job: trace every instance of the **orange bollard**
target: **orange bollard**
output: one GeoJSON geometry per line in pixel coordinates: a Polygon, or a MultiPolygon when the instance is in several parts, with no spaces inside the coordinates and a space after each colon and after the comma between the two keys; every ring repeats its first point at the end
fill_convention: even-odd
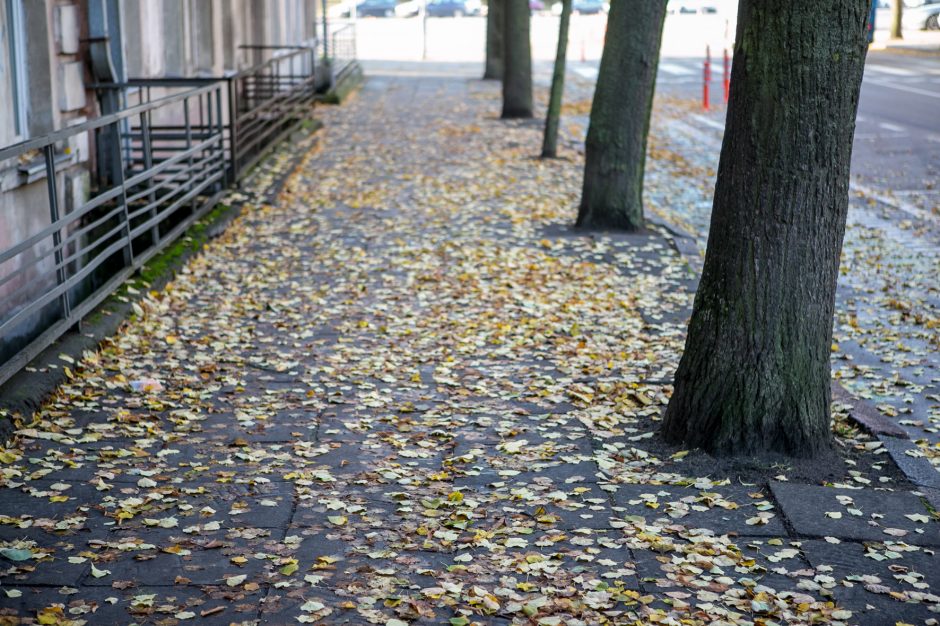
{"type": "Polygon", "coordinates": [[[730,56],[727,48],[724,48],[724,55],[723,78],[723,99],[725,104],[728,103],[730,92],[730,56]]]}

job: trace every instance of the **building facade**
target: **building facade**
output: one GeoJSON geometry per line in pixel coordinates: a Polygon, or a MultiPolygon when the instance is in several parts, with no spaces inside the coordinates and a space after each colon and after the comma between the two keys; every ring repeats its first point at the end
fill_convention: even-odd
{"type": "MultiPolygon", "coordinates": [[[[101,235],[125,236],[124,260],[128,262],[142,245],[133,220],[178,210],[172,195],[188,193],[180,181],[186,169],[206,172],[206,183],[184,199],[193,205],[224,183],[215,170],[224,150],[234,151],[237,114],[252,132],[275,134],[270,120],[285,112],[272,106],[258,112],[244,111],[281,93],[297,113],[301,96],[306,107],[308,91],[298,91],[301,77],[315,72],[318,24],[317,0],[0,0],[0,157],[0,262],[0,367],[16,354],[22,360],[36,355],[22,350],[101,284],[108,272],[120,247],[101,235]],[[205,85],[195,96],[96,127],[94,123],[137,106],[205,85]],[[232,79],[267,61],[290,56],[290,65],[278,61],[235,84],[232,79]],[[184,164],[171,150],[184,143],[188,150],[184,164]],[[124,219],[124,232],[107,220],[124,219]],[[146,209],[135,214],[135,202],[146,209]],[[147,193],[134,193],[146,183],[147,193]],[[101,250],[86,249],[90,242],[101,250]]],[[[153,244],[183,218],[171,217],[152,228],[153,244]]]]}

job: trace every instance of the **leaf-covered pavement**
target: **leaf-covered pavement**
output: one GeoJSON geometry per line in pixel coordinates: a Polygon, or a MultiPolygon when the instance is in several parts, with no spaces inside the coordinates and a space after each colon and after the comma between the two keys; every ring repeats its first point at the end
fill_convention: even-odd
{"type": "Polygon", "coordinates": [[[929,623],[940,611],[937,520],[893,467],[879,442],[852,427],[836,405],[839,457],[819,464],[730,463],[665,445],[654,434],[679,354],[695,278],[662,231],[623,236],[572,233],[581,167],[577,153],[549,163],[532,158],[540,144],[540,124],[498,121],[498,86],[456,79],[377,76],[348,104],[324,112],[327,127],[274,203],[249,208],[165,289],[144,296],[135,318],[84,362],[69,364],[71,380],[0,456],[0,624],[232,624],[694,624],[929,623]]]}

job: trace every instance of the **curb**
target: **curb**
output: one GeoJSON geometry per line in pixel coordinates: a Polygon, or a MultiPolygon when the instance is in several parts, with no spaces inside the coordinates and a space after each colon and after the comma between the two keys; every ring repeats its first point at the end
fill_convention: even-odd
{"type": "Polygon", "coordinates": [[[935,58],[940,57],[940,47],[921,48],[914,45],[893,45],[873,44],[868,51],[878,53],[882,52],[887,53],[892,53],[910,56],[926,58],[935,58]]]}
{"type": "Polygon", "coordinates": [[[318,98],[318,102],[337,105],[345,101],[365,80],[365,76],[361,66],[357,61],[354,61],[351,69],[332,87],[324,94],[318,98]]]}
{"type": "MultiPolygon", "coordinates": [[[[16,427],[14,421],[30,415],[39,409],[68,378],[62,367],[48,368],[49,363],[61,364],[60,354],[77,361],[81,360],[83,352],[97,349],[101,341],[115,334],[132,313],[134,304],[141,298],[129,296],[126,288],[141,279],[138,273],[123,284],[80,322],[79,327],[66,333],[0,387],[0,445],[9,441],[16,427]]],[[[311,144],[289,157],[287,166],[264,188],[253,190],[235,187],[228,189],[226,195],[230,197],[234,193],[244,197],[237,202],[225,205],[224,198],[203,218],[193,223],[185,233],[142,268],[141,272],[166,260],[178,250],[177,246],[190,244],[175,258],[170,259],[165,268],[144,287],[147,291],[163,289],[189,261],[201,254],[206,243],[222,235],[232,221],[240,215],[245,207],[268,203],[283,191],[287,180],[291,177],[317,141],[316,127],[297,143],[286,138],[249,174],[246,182],[250,183],[255,174],[273,161],[278,152],[285,149],[292,150],[309,139],[311,144]],[[194,235],[202,237],[194,240],[194,235]]]]}

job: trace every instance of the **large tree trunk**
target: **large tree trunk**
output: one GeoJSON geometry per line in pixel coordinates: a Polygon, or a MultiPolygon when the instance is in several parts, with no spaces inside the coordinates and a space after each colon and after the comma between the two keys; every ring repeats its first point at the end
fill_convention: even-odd
{"type": "Polygon", "coordinates": [[[647,141],[667,0],[645,0],[641,2],[612,0],[608,19],[607,34],[593,101],[586,144],[586,159],[581,202],[576,226],[637,230],[643,227],[642,193],[647,141]]]}
{"type": "Polygon", "coordinates": [[[891,7],[891,21],[890,36],[894,39],[902,39],[903,37],[902,27],[903,9],[903,0],[892,0],[891,7]]]}
{"type": "Polygon", "coordinates": [[[549,102],[543,139],[542,158],[557,158],[557,141],[564,87],[569,24],[572,10],[572,0],[562,0],[562,9],[560,20],[558,40],[549,102]]]}
{"type": "Polygon", "coordinates": [[[695,299],[686,345],[662,428],[665,439],[719,454],[745,455],[771,451],[802,457],[812,456],[831,445],[830,410],[830,352],[836,284],[848,204],[849,171],[857,106],[865,59],[870,0],[795,0],[788,2],[741,0],[728,112],[703,273],[695,299]]]}
{"type": "Polygon", "coordinates": [[[527,0],[504,0],[504,29],[503,33],[504,51],[503,100],[502,118],[528,118],[533,116],[532,74],[530,34],[530,12],[527,0]]]}
{"type": "Polygon", "coordinates": [[[504,0],[488,0],[488,8],[486,26],[486,59],[483,80],[502,80],[504,69],[504,39],[503,35],[504,19],[504,0]]]}

